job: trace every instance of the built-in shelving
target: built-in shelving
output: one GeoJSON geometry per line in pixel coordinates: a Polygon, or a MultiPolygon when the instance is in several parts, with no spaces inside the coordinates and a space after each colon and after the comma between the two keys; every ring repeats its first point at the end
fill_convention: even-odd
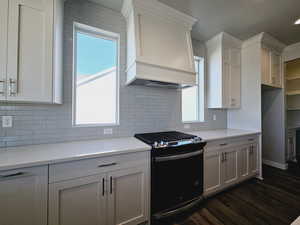
{"type": "Polygon", "coordinates": [[[286,94],[287,95],[289,96],[294,95],[300,95],[300,90],[295,90],[291,91],[287,91],[286,94]]]}
{"type": "Polygon", "coordinates": [[[300,110],[300,59],[295,59],[297,60],[290,61],[286,63],[285,76],[286,81],[287,109],[288,111],[299,110],[300,110]]]}
{"type": "Polygon", "coordinates": [[[290,81],[291,80],[295,80],[300,79],[300,75],[295,75],[297,76],[292,76],[288,77],[287,75],[286,80],[290,81]]]}

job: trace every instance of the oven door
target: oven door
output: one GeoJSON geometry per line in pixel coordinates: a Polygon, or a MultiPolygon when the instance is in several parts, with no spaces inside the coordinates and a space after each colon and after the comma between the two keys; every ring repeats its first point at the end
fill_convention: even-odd
{"type": "Polygon", "coordinates": [[[183,154],[159,157],[153,157],[152,166],[152,172],[151,209],[152,210],[151,214],[156,218],[163,214],[167,215],[170,212],[180,211],[180,208],[186,208],[184,204],[202,196],[203,190],[203,149],[183,154]]]}

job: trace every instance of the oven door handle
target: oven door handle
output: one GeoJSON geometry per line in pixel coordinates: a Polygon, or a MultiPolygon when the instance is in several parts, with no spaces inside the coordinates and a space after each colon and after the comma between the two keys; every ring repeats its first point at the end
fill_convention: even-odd
{"type": "Polygon", "coordinates": [[[199,155],[203,154],[203,149],[201,150],[189,153],[176,155],[161,157],[156,157],[154,158],[156,162],[161,162],[175,160],[188,158],[199,155]]]}
{"type": "Polygon", "coordinates": [[[202,196],[198,198],[193,200],[189,203],[183,206],[166,212],[162,212],[154,214],[153,217],[154,219],[158,220],[163,219],[168,217],[173,216],[186,211],[195,206],[204,200],[204,196],[203,198],[202,196]]]}

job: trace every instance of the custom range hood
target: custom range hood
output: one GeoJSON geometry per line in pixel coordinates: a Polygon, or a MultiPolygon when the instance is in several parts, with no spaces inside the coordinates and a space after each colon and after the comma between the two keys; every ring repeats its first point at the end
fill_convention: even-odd
{"type": "Polygon", "coordinates": [[[186,86],[191,86],[196,84],[196,77],[192,44],[191,39],[191,30],[193,25],[196,21],[195,19],[155,0],[124,0],[122,12],[127,22],[127,84],[141,85],[170,88],[178,88],[186,86]]]}

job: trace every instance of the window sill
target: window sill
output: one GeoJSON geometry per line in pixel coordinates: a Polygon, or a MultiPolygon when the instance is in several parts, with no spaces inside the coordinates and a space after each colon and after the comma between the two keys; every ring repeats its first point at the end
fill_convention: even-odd
{"type": "Polygon", "coordinates": [[[115,127],[120,126],[120,123],[115,123],[113,124],[85,124],[79,125],[73,124],[72,127],[74,128],[78,128],[93,127],[115,127]]]}
{"type": "Polygon", "coordinates": [[[183,124],[191,124],[200,123],[204,123],[207,121],[202,120],[199,120],[195,121],[182,121],[183,124]]]}

